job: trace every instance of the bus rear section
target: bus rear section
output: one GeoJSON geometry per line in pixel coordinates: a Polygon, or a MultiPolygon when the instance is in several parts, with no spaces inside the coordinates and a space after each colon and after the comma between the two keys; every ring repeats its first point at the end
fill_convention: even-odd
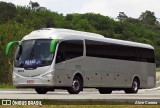
{"type": "Polygon", "coordinates": [[[86,53],[85,66],[86,73],[88,80],[86,80],[87,86],[94,87],[96,86],[99,91],[104,94],[107,93],[111,93],[112,90],[125,90],[126,93],[137,93],[138,89],[142,89],[151,88],[155,87],[155,67],[156,69],[154,54],[154,49],[151,47],[146,46],[148,47],[142,45],[137,46],[121,44],[91,40],[87,40],[85,41],[86,45],[86,53]]]}

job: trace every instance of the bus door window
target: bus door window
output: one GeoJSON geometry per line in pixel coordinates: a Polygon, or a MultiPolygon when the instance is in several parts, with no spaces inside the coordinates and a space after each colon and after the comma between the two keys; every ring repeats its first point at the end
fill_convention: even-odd
{"type": "Polygon", "coordinates": [[[61,42],[59,45],[56,59],[56,63],[59,63],[65,61],[65,42],[61,42]]]}

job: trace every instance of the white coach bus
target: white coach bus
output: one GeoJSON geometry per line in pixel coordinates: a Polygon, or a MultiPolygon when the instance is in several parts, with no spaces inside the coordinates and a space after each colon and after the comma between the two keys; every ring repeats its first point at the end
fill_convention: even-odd
{"type": "Polygon", "coordinates": [[[46,28],[34,31],[27,35],[20,41],[14,41],[7,44],[6,51],[7,56],[11,47],[17,45],[17,49],[15,55],[14,61],[13,76],[13,84],[18,88],[34,88],[38,94],[44,94],[55,89],[66,89],[71,94],[77,94],[85,88],[94,88],[98,89],[99,93],[103,94],[107,94],[112,93],[113,90],[123,90],[127,93],[137,93],[138,89],[142,89],[151,88],[155,87],[155,65],[154,48],[150,45],[120,40],[107,38],[101,35],[97,34],[77,31],[64,29],[46,28]]]}

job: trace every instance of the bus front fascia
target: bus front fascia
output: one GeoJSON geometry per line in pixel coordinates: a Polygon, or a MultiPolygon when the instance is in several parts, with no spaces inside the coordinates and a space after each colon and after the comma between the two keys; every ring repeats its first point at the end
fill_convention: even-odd
{"type": "Polygon", "coordinates": [[[59,43],[58,39],[53,39],[50,44],[50,53],[55,53],[56,48],[58,41],[59,43]]]}
{"type": "Polygon", "coordinates": [[[5,52],[6,55],[8,55],[10,51],[11,47],[18,45],[19,45],[19,41],[12,41],[14,42],[9,42],[6,47],[5,52]]]}

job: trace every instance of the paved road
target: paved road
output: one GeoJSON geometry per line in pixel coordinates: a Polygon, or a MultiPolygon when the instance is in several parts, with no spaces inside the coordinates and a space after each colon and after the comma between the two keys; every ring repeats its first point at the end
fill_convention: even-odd
{"type": "Polygon", "coordinates": [[[82,92],[76,95],[72,95],[67,92],[68,91],[62,90],[56,90],[53,92],[49,92],[46,94],[37,94],[34,90],[28,89],[0,89],[0,99],[61,99],[59,100],[64,99],[96,99],[159,99],[160,101],[160,87],[152,89],[150,89],[138,90],[140,91],[136,94],[125,94],[124,91],[113,91],[113,93],[111,94],[99,94],[97,90],[95,89],[86,89],[82,92]]]}

